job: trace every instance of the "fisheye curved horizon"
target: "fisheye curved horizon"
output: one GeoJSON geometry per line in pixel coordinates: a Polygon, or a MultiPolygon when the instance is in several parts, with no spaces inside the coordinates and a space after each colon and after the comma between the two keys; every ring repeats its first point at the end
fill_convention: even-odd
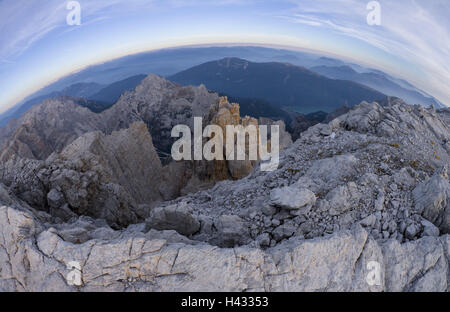
{"type": "Polygon", "coordinates": [[[124,1],[79,1],[79,22],[75,19],[78,7],[69,5],[69,1],[54,0],[43,3],[22,0],[16,1],[5,0],[0,3],[0,40],[1,44],[0,55],[0,110],[4,111],[31,94],[67,75],[93,65],[140,52],[190,45],[226,45],[230,43],[249,45],[285,46],[330,55],[381,70],[398,78],[404,79],[446,105],[450,103],[450,91],[447,83],[450,72],[448,38],[448,21],[445,17],[449,5],[439,0],[429,1],[426,5],[407,0],[381,3],[379,8],[370,6],[370,1],[357,0],[347,1],[269,1],[146,1],[142,0],[124,1]],[[433,33],[441,39],[438,43],[428,36],[433,33]],[[380,11],[379,21],[372,15],[380,11]]]}
{"type": "MultiPolygon", "coordinates": [[[[103,292],[142,293],[131,300],[142,298],[144,307],[162,306],[168,311],[248,311],[279,311],[282,304],[303,307],[309,292],[435,292],[450,292],[450,0],[0,0],[0,292],[57,292],[78,293],[103,292]]],[[[113,295],[129,308],[131,302],[113,295]]]]}

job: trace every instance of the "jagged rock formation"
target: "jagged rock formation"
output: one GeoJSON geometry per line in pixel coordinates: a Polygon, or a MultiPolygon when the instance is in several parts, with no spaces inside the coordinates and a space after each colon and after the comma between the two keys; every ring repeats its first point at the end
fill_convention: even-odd
{"type": "MultiPolygon", "coordinates": [[[[251,125],[257,127],[260,125],[264,125],[268,126],[268,135],[270,136],[270,125],[279,125],[279,144],[280,150],[284,149],[293,143],[290,135],[287,131],[283,121],[273,121],[267,118],[261,118],[258,120],[249,116],[241,117],[239,104],[235,103],[229,103],[227,97],[221,97],[217,103],[211,106],[208,116],[206,116],[207,124],[218,125],[222,130],[224,143],[227,139],[227,135],[226,125],[236,126],[240,125],[244,127],[251,125]]],[[[227,152],[225,147],[224,149],[223,161],[219,160],[210,163],[204,161],[198,164],[197,173],[199,176],[208,177],[209,180],[218,181],[229,179],[240,179],[248,175],[258,161],[249,159],[249,143],[247,139],[246,144],[246,160],[227,160],[227,152]]],[[[267,145],[270,147],[270,137],[267,145]]]]}
{"type": "MultiPolygon", "coordinates": [[[[31,163],[25,160],[16,160],[19,158],[45,160],[54,152],[59,153],[81,135],[90,132],[99,131],[109,135],[115,131],[129,128],[134,122],[144,122],[152,135],[152,143],[161,157],[166,160],[164,164],[169,163],[162,173],[167,179],[172,180],[173,184],[167,186],[162,198],[167,200],[196,190],[210,187],[217,181],[232,178],[238,179],[247,175],[253,168],[252,162],[198,162],[170,163],[170,149],[176,139],[171,137],[171,131],[174,126],[180,124],[188,125],[193,132],[193,117],[203,117],[203,125],[231,122],[236,124],[259,123],[248,117],[241,118],[238,105],[228,103],[227,99],[210,92],[204,86],[194,87],[190,86],[184,87],[155,75],[149,75],[134,91],[125,93],[114,106],[100,114],[96,114],[89,110],[78,105],[76,99],[65,97],[45,101],[40,105],[35,106],[18,120],[12,122],[1,132],[0,143],[3,143],[3,148],[0,152],[0,159],[4,162],[14,158],[13,163],[31,163]],[[231,108],[234,121],[224,115],[230,114],[231,108]],[[174,181],[173,177],[177,177],[179,181],[174,181]]],[[[283,122],[276,122],[280,126],[281,148],[288,146],[292,142],[283,122]]],[[[275,123],[269,119],[264,119],[264,125],[275,123]]],[[[111,145],[115,137],[109,138],[111,145]]],[[[155,181],[161,180],[156,175],[155,181]]]]}
{"type": "MultiPolygon", "coordinates": [[[[301,138],[281,155],[279,170],[272,172],[260,172],[257,168],[247,177],[234,183],[224,182],[217,184],[213,189],[178,200],[185,201],[194,207],[198,214],[207,215],[212,221],[225,214],[238,214],[250,229],[247,239],[256,241],[262,247],[274,246],[291,237],[303,237],[309,239],[347,229],[360,222],[376,240],[395,239],[402,243],[439,231],[436,226],[440,227],[442,233],[448,233],[444,226],[448,210],[448,176],[444,173],[450,160],[448,145],[449,127],[434,110],[400,103],[382,108],[378,103],[362,103],[349,112],[328,124],[318,124],[302,134],[301,138]],[[430,193],[430,185],[439,185],[430,193]]],[[[211,230],[205,225],[205,234],[211,230]]],[[[197,235],[203,239],[202,230],[197,235]]],[[[211,237],[217,232],[212,230],[211,237]]]]}
{"type": "Polygon", "coordinates": [[[110,224],[116,227],[125,226],[131,223],[135,223],[146,218],[149,208],[145,205],[153,204],[163,199],[164,185],[171,182],[164,179],[161,163],[152,144],[152,139],[144,123],[133,123],[129,129],[113,132],[110,136],[97,131],[85,134],[70,144],[59,154],[54,153],[44,161],[14,158],[2,164],[2,180],[20,198],[33,206],[45,211],[56,217],[67,220],[78,215],[86,215],[105,220],[110,224]]]}
{"type": "Polygon", "coordinates": [[[153,140],[156,148],[169,153],[173,140],[170,135],[173,126],[179,124],[193,125],[193,116],[204,116],[208,114],[210,106],[219,100],[218,94],[209,92],[204,86],[196,87],[184,87],[168,81],[161,77],[154,75],[149,75],[134,91],[125,93],[116,104],[104,112],[97,114],[77,104],[75,99],[68,97],[47,100],[31,109],[18,120],[10,123],[2,132],[0,144],[3,142],[2,159],[7,160],[12,154],[31,159],[45,159],[53,152],[59,152],[67,145],[84,133],[95,131],[101,131],[107,134],[119,130],[128,128],[134,122],[141,121],[145,123],[154,137],[153,140]]]}
{"type": "Polygon", "coordinates": [[[198,87],[186,86],[182,86],[155,75],[150,75],[132,92],[126,92],[115,105],[103,113],[104,117],[107,121],[107,127],[106,132],[126,128],[132,123],[136,121],[144,121],[152,134],[155,147],[159,150],[166,153],[170,153],[171,147],[175,139],[171,138],[171,131],[174,126],[180,124],[187,125],[193,130],[193,117],[204,117],[208,115],[211,106],[219,101],[219,96],[215,93],[210,92],[202,85],[198,87]]]}
{"type": "Polygon", "coordinates": [[[0,142],[3,147],[0,154],[0,160],[5,161],[15,155],[24,158],[45,160],[52,152],[60,152],[65,146],[73,141],[86,132],[100,130],[104,128],[101,115],[94,113],[88,109],[78,105],[74,99],[67,97],[63,98],[46,100],[41,104],[33,107],[25,114],[17,120],[13,120],[4,128],[0,132],[0,142]]]}
{"type": "Polygon", "coordinates": [[[312,113],[307,115],[296,113],[292,120],[290,124],[290,132],[294,141],[295,141],[299,138],[301,134],[309,128],[319,123],[324,123],[326,124],[330,122],[340,116],[347,113],[351,108],[347,106],[342,106],[329,113],[321,112],[316,113],[312,113]]]}
{"type": "MultiPolygon", "coordinates": [[[[151,207],[160,201],[173,199],[184,194],[211,187],[215,182],[227,179],[238,179],[248,175],[253,168],[254,162],[246,161],[198,161],[172,162],[163,167],[154,147],[154,142],[144,123],[151,125],[157,139],[156,145],[162,150],[168,150],[173,142],[170,129],[177,124],[188,124],[193,129],[193,116],[202,116],[205,124],[217,124],[223,127],[228,124],[259,124],[250,117],[241,118],[238,104],[230,104],[227,100],[207,91],[204,87],[182,87],[157,76],[151,75],[133,92],[126,93],[115,106],[101,114],[96,114],[77,105],[75,101],[69,98],[49,100],[35,107],[20,119],[16,130],[2,151],[0,170],[2,176],[1,181],[11,188],[17,196],[33,207],[49,212],[54,216],[66,221],[73,217],[85,215],[106,220],[114,229],[142,221],[148,216],[151,207]]],[[[287,145],[291,143],[289,134],[285,132],[283,122],[278,122],[281,129],[282,144],[287,145]]],[[[269,120],[264,120],[266,125],[274,122],[269,120]]]]}
{"type": "MultiPolygon", "coordinates": [[[[125,104],[114,109],[122,121],[113,124],[108,118],[105,127],[118,131],[110,133],[88,132],[45,160],[20,158],[13,153],[2,162],[1,175],[4,186],[0,186],[0,290],[48,290],[87,291],[98,290],[181,291],[185,290],[228,291],[449,291],[450,279],[449,192],[448,165],[450,161],[450,129],[444,112],[394,101],[385,105],[364,102],[327,124],[318,124],[303,132],[296,142],[281,152],[279,169],[268,173],[253,165],[250,174],[240,180],[224,180],[207,189],[168,201],[164,192],[172,192],[169,187],[200,176],[187,173],[182,162],[173,162],[164,168],[156,156],[152,141],[138,112],[145,111],[147,91],[140,96],[125,94],[124,99],[133,97],[137,104],[129,110],[125,104]],[[79,266],[75,273],[81,274],[80,286],[69,286],[65,277],[74,270],[70,265],[75,260],[79,266]],[[371,275],[374,261],[379,267],[378,281],[374,283],[371,275]],[[149,176],[159,176],[157,185],[148,180],[149,176]]],[[[240,117],[236,106],[219,98],[204,116],[220,125],[222,119],[245,124],[259,121],[240,117]]],[[[167,88],[166,83],[158,78],[153,88],[167,88]]],[[[204,170],[205,162],[194,163],[196,170],[204,170]]]]}

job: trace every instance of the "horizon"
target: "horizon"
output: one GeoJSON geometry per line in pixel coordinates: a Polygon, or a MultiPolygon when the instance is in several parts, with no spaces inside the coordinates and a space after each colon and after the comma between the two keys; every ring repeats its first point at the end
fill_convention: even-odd
{"type": "MultiPolygon", "coordinates": [[[[110,63],[127,57],[131,57],[145,54],[161,52],[171,50],[198,49],[214,47],[219,48],[223,47],[224,48],[230,47],[243,48],[264,48],[292,52],[309,53],[314,55],[318,58],[323,57],[327,57],[346,62],[350,62],[362,66],[369,66],[366,68],[370,69],[370,64],[366,64],[350,58],[339,58],[339,56],[330,53],[314,51],[307,49],[299,48],[295,49],[295,47],[268,44],[244,43],[230,43],[232,42],[224,44],[219,43],[188,45],[176,46],[144,51],[126,55],[87,65],[81,68],[59,77],[28,94],[24,97],[17,101],[10,107],[2,111],[0,108],[0,114],[12,109],[25,101],[40,91],[66,78],[94,67],[110,63]]],[[[149,73],[139,73],[147,76],[154,73],[149,73]]],[[[284,63],[288,63],[295,66],[304,67],[299,65],[292,64],[288,62],[281,62],[284,63]]],[[[235,58],[235,56],[228,56],[224,58],[235,58]]],[[[264,62],[254,62],[257,63],[266,63],[264,62]]],[[[222,57],[215,60],[223,59],[222,57]]],[[[202,64],[198,64],[194,66],[201,65],[202,64]]]]}
{"type": "MultiPolygon", "coordinates": [[[[73,75],[77,74],[95,67],[103,65],[129,57],[172,50],[198,49],[207,48],[225,48],[229,47],[244,48],[263,48],[291,52],[309,53],[317,57],[317,58],[326,57],[347,63],[345,66],[351,64],[355,64],[360,66],[364,66],[369,69],[381,70],[381,69],[374,68],[370,65],[348,57],[341,57],[332,53],[322,52],[310,50],[306,48],[298,48],[290,46],[274,45],[270,44],[240,43],[230,43],[232,42],[224,44],[220,43],[216,44],[198,44],[168,47],[152,50],[143,51],[125,55],[91,64],[82,67],[55,79],[40,87],[16,101],[12,105],[5,109],[0,108],[0,114],[6,113],[16,108],[28,100],[32,99],[34,95],[60,81],[73,75]]],[[[279,63],[287,63],[299,67],[309,69],[303,66],[294,64],[287,62],[276,62],[279,63]]],[[[147,76],[155,73],[150,72],[145,74],[144,72],[136,75],[141,74],[147,76]]],[[[224,58],[235,58],[246,59],[233,56],[228,56],[224,58]]],[[[403,79],[405,78],[396,77],[395,74],[390,74],[396,78],[403,79]]],[[[386,69],[381,71],[389,74],[386,69]]],[[[432,95],[425,92],[426,95],[432,97],[432,95]]],[[[440,102],[448,107],[449,107],[446,103],[440,102]]],[[[424,93],[424,91],[419,88],[417,89],[424,93]]],[[[211,61],[223,59],[223,57],[211,61]]],[[[253,62],[256,63],[267,63],[265,62],[253,62]]],[[[131,76],[123,79],[131,78],[131,76]]],[[[194,66],[201,65],[202,64],[198,64],[194,66]]],[[[79,81],[74,84],[80,83],[79,81]]]]}
{"type": "Polygon", "coordinates": [[[368,1],[357,0],[337,1],[324,0],[319,3],[308,1],[282,1],[275,6],[274,1],[226,0],[213,3],[202,1],[148,1],[140,0],[107,2],[103,0],[92,2],[81,1],[81,26],[66,25],[67,2],[53,0],[43,4],[23,0],[15,1],[7,0],[0,3],[0,43],[0,111],[3,113],[39,90],[65,77],[93,66],[133,55],[168,49],[179,49],[198,46],[243,46],[284,47],[288,50],[301,51],[326,56],[380,70],[397,78],[406,80],[447,106],[450,102],[450,88],[447,84],[450,73],[448,37],[446,15],[450,9],[442,0],[434,0],[424,5],[408,0],[398,1],[394,4],[381,2],[381,25],[368,25],[366,18],[368,1]],[[444,39],[437,44],[430,36],[432,32],[444,39]]]}

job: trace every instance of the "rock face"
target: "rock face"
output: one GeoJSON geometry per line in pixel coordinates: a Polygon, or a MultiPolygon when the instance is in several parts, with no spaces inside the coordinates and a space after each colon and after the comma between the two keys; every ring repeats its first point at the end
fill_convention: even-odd
{"type": "MultiPolygon", "coordinates": [[[[443,217],[449,194],[440,188],[430,191],[425,187],[418,187],[423,183],[427,184],[431,176],[438,175],[444,190],[446,185],[441,179],[447,179],[442,173],[444,167],[450,160],[446,145],[449,134],[449,127],[436,112],[396,102],[393,106],[382,107],[376,103],[364,103],[326,125],[317,125],[304,132],[298,141],[281,153],[279,170],[272,172],[262,172],[255,168],[250,175],[233,183],[221,182],[213,188],[176,201],[188,201],[199,215],[206,215],[214,221],[222,215],[238,215],[249,227],[248,238],[266,246],[275,246],[293,237],[311,239],[350,229],[357,223],[361,224],[376,241],[393,239],[403,243],[427,236],[436,237],[436,225],[444,233],[440,221],[443,217]],[[440,219],[429,218],[417,207],[419,197],[425,197],[424,203],[438,207],[440,219]],[[388,122],[397,135],[389,136],[385,130],[388,122]]],[[[203,228],[192,237],[201,240],[216,235],[217,227],[213,226],[208,232],[203,228]]]]}
{"type": "Polygon", "coordinates": [[[200,224],[198,220],[192,215],[192,210],[186,205],[172,205],[174,206],[162,207],[158,207],[152,210],[149,217],[147,221],[150,227],[159,230],[174,230],[183,235],[188,236],[197,232],[200,228],[200,224]]]}
{"type": "Polygon", "coordinates": [[[47,158],[53,152],[59,152],[68,144],[72,142],[84,133],[104,129],[102,116],[91,112],[89,109],[79,106],[74,99],[67,97],[66,98],[52,99],[46,100],[40,105],[35,106],[20,118],[16,121],[12,122],[0,132],[0,142],[3,147],[0,154],[0,159],[4,161],[9,159],[14,155],[25,158],[42,160],[47,158]]]}
{"type": "MultiPolygon", "coordinates": [[[[364,102],[327,124],[319,124],[302,133],[299,139],[281,152],[279,169],[269,172],[262,171],[251,162],[248,175],[235,181],[231,172],[244,173],[248,164],[217,163],[204,161],[162,165],[147,128],[147,121],[155,111],[148,107],[152,103],[164,110],[164,105],[187,108],[188,113],[202,107],[209,107],[204,118],[222,126],[227,121],[242,125],[259,122],[249,117],[240,117],[237,106],[215,96],[212,108],[201,100],[209,97],[208,91],[181,87],[156,77],[149,77],[136,91],[122,96],[122,103],[105,112],[100,123],[106,129],[83,132],[72,140],[73,132],[64,147],[55,149],[44,159],[23,156],[10,148],[0,164],[0,290],[9,291],[131,291],[449,291],[450,238],[448,234],[449,188],[448,176],[450,128],[441,112],[395,101],[384,105],[364,102]],[[211,176],[222,181],[198,192],[198,186],[211,176]],[[174,200],[181,188],[194,190],[174,200]]],[[[40,151],[37,145],[20,140],[32,150],[40,151]]],[[[173,121],[160,122],[158,128],[170,127],[173,121]]],[[[56,142],[45,133],[43,142],[56,142]]],[[[158,140],[161,149],[166,143],[161,136],[158,140]]],[[[183,114],[177,117],[177,122],[186,118],[183,114]]]]}
{"type": "MultiPolygon", "coordinates": [[[[118,235],[92,239],[83,243],[74,244],[63,239],[60,231],[54,228],[45,229],[30,211],[1,206],[0,210],[2,235],[0,239],[0,291],[231,291],[447,291],[450,236],[438,238],[427,237],[403,245],[392,239],[381,245],[372,239],[365,230],[360,227],[335,234],[329,237],[310,240],[293,240],[266,250],[246,247],[228,248],[219,248],[204,244],[196,244],[167,233],[155,237],[152,232],[124,231],[118,235]],[[374,262],[379,264],[377,272],[369,265],[374,262]]],[[[108,232],[108,228],[97,227],[97,231],[102,230],[108,232]]]]}
{"type": "Polygon", "coordinates": [[[18,120],[13,122],[0,132],[0,143],[3,143],[2,159],[7,161],[13,154],[21,157],[44,160],[53,152],[59,152],[81,135],[88,132],[99,131],[109,134],[118,130],[129,128],[132,123],[140,121],[145,123],[152,134],[155,147],[164,152],[169,152],[173,140],[170,135],[173,126],[179,124],[193,125],[193,116],[204,116],[208,114],[210,106],[219,100],[218,94],[209,92],[204,86],[196,87],[184,87],[168,81],[161,77],[154,75],[149,75],[134,91],[125,93],[114,106],[98,115],[76,104],[76,100],[69,97],[48,100],[43,103],[32,108],[18,120]]]}
{"type": "Polygon", "coordinates": [[[290,131],[292,135],[292,138],[295,142],[301,135],[301,133],[307,130],[311,127],[316,125],[320,123],[327,124],[336,118],[342,115],[347,113],[350,109],[350,108],[346,106],[342,106],[329,113],[321,112],[314,113],[307,115],[296,113],[290,125],[290,131]]]}
{"type": "Polygon", "coordinates": [[[135,123],[128,129],[106,135],[100,132],[93,132],[85,134],[70,144],[59,154],[52,154],[46,161],[35,161],[15,158],[3,164],[3,180],[20,198],[28,203],[64,220],[67,220],[77,215],[86,215],[96,218],[101,218],[116,227],[138,222],[147,216],[148,208],[139,205],[161,201],[165,182],[162,176],[162,166],[152,144],[152,139],[144,123],[135,123]]]}
{"type": "MultiPolygon", "coordinates": [[[[89,140],[96,142],[95,137],[103,133],[111,136],[103,146],[114,145],[116,140],[121,140],[120,135],[114,135],[114,132],[127,129],[135,122],[141,122],[146,125],[152,136],[152,143],[156,151],[167,167],[162,170],[162,174],[173,183],[163,191],[162,198],[168,200],[193,191],[210,187],[216,182],[227,179],[239,179],[249,174],[254,167],[255,161],[228,161],[171,163],[170,153],[172,145],[176,139],[171,137],[172,127],[181,124],[188,125],[193,133],[193,117],[202,117],[204,126],[211,124],[217,124],[224,128],[227,125],[259,125],[257,120],[247,116],[241,118],[238,104],[230,104],[226,98],[221,98],[215,93],[210,92],[202,85],[198,87],[182,86],[155,75],[149,75],[134,91],[123,94],[117,103],[107,110],[98,115],[78,105],[76,99],[65,97],[46,101],[40,105],[35,106],[18,120],[12,122],[0,132],[0,143],[4,144],[0,152],[0,160],[4,161],[22,159],[45,160],[53,153],[60,153],[68,145],[84,134],[97,131],[97,134],[90,134],[77,144],[86,144],[89,140]]],[[[288,146],[293,142],[282,121],[275,122],[264,118],[264,125],[276,124],[280,126],[280,137],[281,149],[288,146]]],[[[140,169],[144,168],[144,159],[133,159],[141,162],[138,172],[130,172],[126,167],[124,171],[130,176],[122,176],[121,183],[126,183],[132,175],[136,180],[143,176],[148,176],[149,172],[140,169]]],[[[129,193],[139,199],[147,192],[142,192],[144,185],[140,184],[141,194],[129,193]]],[[[153,189],[148,194],[147,202],[156,200],[153,189]]],[[[125,159],[128,147],[122,146],[122,153],[118,159],[125,159]]],[[[153,170],[155,180],[159,180],[160,169],[153,170]]],[[[115,163],[115,170],[120,170],[120,163],[115,163]]],[[[78,148],[74,146],[67,154],[78,148]]],[[[108,159],[110,163],[115,161],[108,159]]]]}
{"type": "Polygon", "coordinates": [[[415,210],[423,215],[423,217],[437,225],[443,233],[450,233],[450,185],[448,177],[448,165],[447,165],[439,172],[438,172],[429,179],[418,186],[414,189],[413,194],[415,205],[415,210]]]}
{"type": "Polygon", "coordinates": [[[314,193],[309,190],[305,188],[284,187],[282,188],[278,188],[271,191],[270,196],[271,204],[275,206],[289,210],[302,210],[302,213],[306,214],[314,205],[316,200],[314,193]]]}
{"type": "Polygon", "coordinates": [[[193,130],[193,117],[206,117],[209,113],[211,105],[218,103],[219,99],[218,95],[209,91],[202,85],[198,87],[188,86],[182,86],[155,75],[150,74],[134,91],[123,94],[116,104],[102,114],[106,120],[106,132],[126,128],[132,123],[136,121],[141,121],[145,123],[152,135],[154,144],[157,150],[164,153],[170,153],[171,147],[175,139],[171,137],[172,128],[176,125],[180,124],[187,125],[193,130]]]}

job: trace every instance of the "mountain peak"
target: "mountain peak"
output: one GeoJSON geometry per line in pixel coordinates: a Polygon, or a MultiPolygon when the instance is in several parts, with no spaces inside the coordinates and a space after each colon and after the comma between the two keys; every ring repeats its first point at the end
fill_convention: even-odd
{"type": "Polygon", "coordinates": [[[170,89],[176,86],[174,83],[169,81],[158,75],[152,74],[150,74],[137,86],[134,92],[134,95],[138,97],[145,97],[151,93],[160,90],[170,89]]]}
{"type": "Polygon", "coordinates": [[[334,80],[318,74],[306,68],[286,63],[274,62],[252,62],[237,58],[226,58],[201,64],[169,77],[173,81],[185,85],[197,85],[204,84],[209,89],[232,97],[264,100],[279,107],[290,107],[299,112],[307,113],[321,110],[330,112],[342,105],[353,106],[364,100],[372,101],[384,97],[384,94],[354,82],[342,80],[334,80]]]}
{"type": "Polygon", "coordinates": [[[161,85],[167,83],[167,80],[160,76],[155,74],[149,74],[148,76],[143,79],[140,85],[142,86],[151,85],[161,85]]]}

